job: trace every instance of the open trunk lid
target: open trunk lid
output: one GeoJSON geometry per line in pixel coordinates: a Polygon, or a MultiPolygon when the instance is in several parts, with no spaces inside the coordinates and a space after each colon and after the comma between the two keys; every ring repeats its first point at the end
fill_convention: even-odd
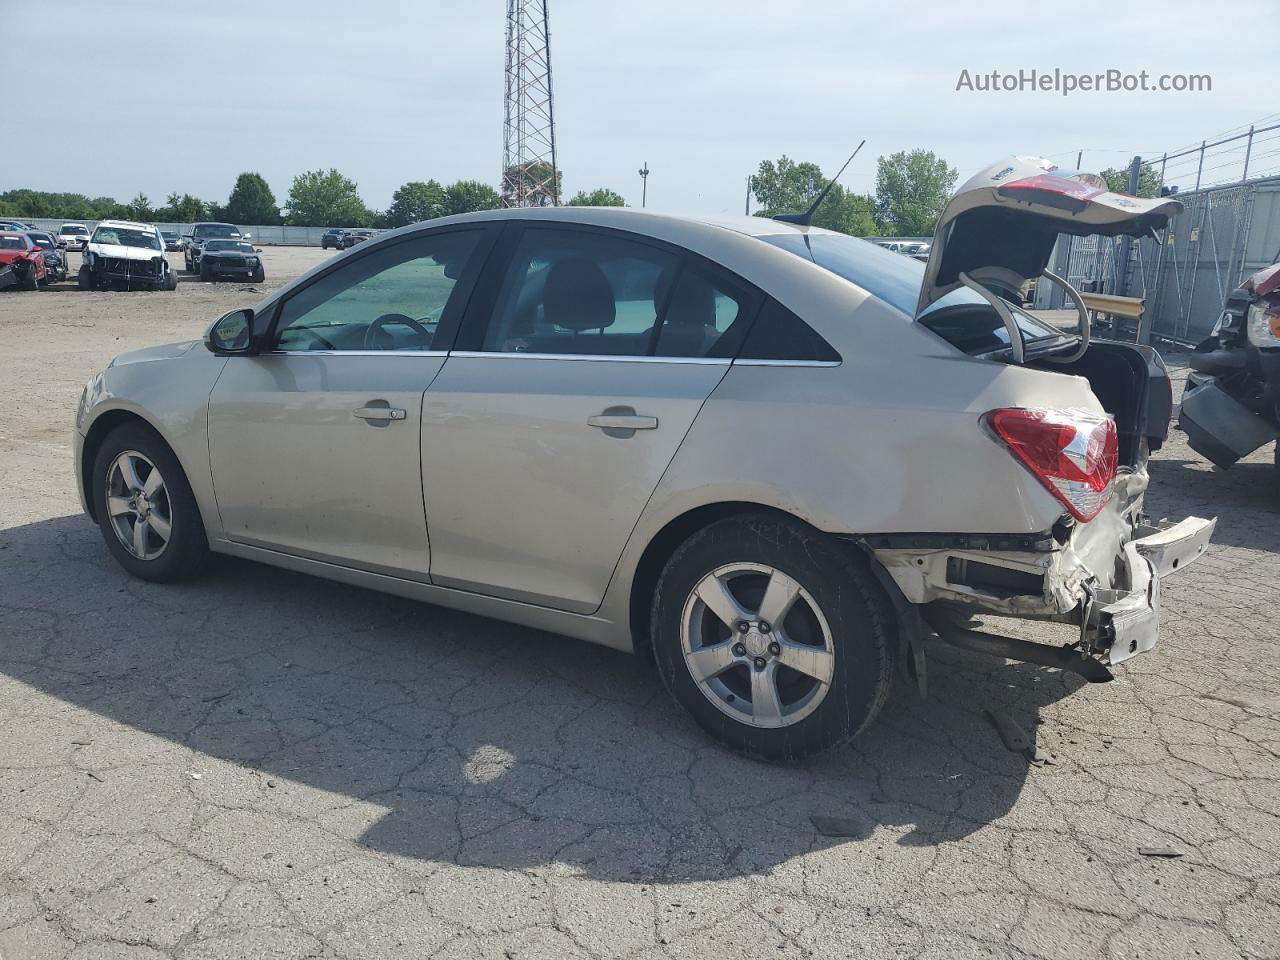
{"type": "Polygon", "coordinates": [[[1012,291],[1044,272],[1058,234],[1118,236],[1141,236],[1163,227],[1183,208],[1181,202],[1168,198],[1144,199],[1111,192],[1099,176],[1062,169],[1042,158],[1015,157],[992,165],[970,179],[953,195],[937,225],[917,306],[916,319],[933,303],[965,284],[959,274],[964,273],[979,283],[1012,291]]]}

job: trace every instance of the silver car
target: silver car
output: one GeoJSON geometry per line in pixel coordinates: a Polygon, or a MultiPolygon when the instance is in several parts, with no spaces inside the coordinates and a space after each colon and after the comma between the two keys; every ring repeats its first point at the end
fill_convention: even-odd
{"type": "Polygon", "coordinates": [[[489,211],[400,228],[333,258],[256,305],[214,321],[204,340],[125,353],[86,385],[76,418],[75,467],[85,506],[117,560],[135,576],[165,582],[196,574],[212,550],[636,651],[654,662],[670,693],[723,744],[773,760],[797,758],[848,740],[873,720],[900,672],[923,683],[926,638],[1074,671],[1092,680],[1157,643],[1160,579],[1205,551],[1213,521],[1150,524],[1142,515],[1147,455],[1165,440],[1171,407],[1168,375],[1153,349],[1091,340],[1078,296],[1080,329],[1055,328],[1018,307],[1014,292],[1043,271],[1056,233],[1143,233],[1179,210],[1176,201],[1122,198],[1089,177],[1063,176],[1048,162],[1019,159],[984,170],[956,195],[939,225],[928,266],[849,236],[761,218],[687,219],[623,209],[559,208],[489,211]],[[1037,644],[972,629],[972,612],[1060,622],[1062,645],[1037,644]]]}

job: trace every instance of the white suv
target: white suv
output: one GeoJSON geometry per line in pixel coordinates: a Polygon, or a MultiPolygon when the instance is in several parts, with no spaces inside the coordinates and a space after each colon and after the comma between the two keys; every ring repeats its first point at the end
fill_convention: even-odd
{"type": "Polygon", "coordinates": [[[142,288],[175,290],[178,278],[166,259],[164,240],[156,226],[136,222],[107,220],[100,222],[86,245],[77,280],[81,289],[142,288]]]}

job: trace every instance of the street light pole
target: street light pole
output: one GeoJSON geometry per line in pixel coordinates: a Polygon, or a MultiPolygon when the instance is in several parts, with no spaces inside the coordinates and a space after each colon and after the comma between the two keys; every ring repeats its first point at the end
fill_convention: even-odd
{"type": "Polygon", "coordinates": [[[638,171],[638,173],[642,179],[642,208],[645,208],[647,197],[647,178],[650,172],[646,161],[638,171]]]}

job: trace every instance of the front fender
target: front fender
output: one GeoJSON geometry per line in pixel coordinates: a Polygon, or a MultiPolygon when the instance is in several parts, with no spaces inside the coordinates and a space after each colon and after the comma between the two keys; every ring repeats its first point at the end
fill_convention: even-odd
{"type": "Polygon", "coordinates": [[[182,466],[202,514],[208,537],[215,540],[222,534],[212,482],[207,439],[209,395],[228,359],[196,348],[177,357],[114,364],[92,378],[85,388],[77,423],[77,479],[86,486],[86,473],[105,434],[129,416],[146,422],[165,440],[182,466]]]}

